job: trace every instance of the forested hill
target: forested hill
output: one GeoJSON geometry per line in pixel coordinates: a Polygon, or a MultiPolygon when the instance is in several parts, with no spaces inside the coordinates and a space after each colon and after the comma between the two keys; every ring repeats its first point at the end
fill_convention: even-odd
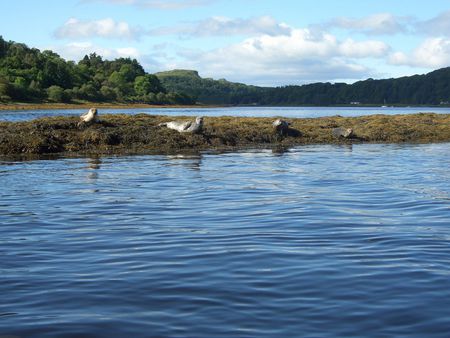
{"type": "Polygon", "coordinates": [[[136,59],[122,58],[109,61],[94,53],[86,56],[78,62],[67,61],[52,51],[41,51],[35,48],[30,48],[24,44],[6,41],[0,35],[0,102],[121,102],[159,104],[191,104],[195,103],[210,104],[255,105],[347,105],[353,103],[373,105],[437,105],[450,103],[450,68],[443,68],[424,75],[418,75],[393,79],[377,80],[369,79],[352,84],[338,83],[317,83],[298,86],[270,87],[260,87],[231,82],[223,79],[217,80],[199,77],[198,72],[190,70],[176,70],[151,74],[146,73],[136,59]]]}
{"type": "Polygon", "coordinates": [[[259,104],[264,96],[266,89],[262,87],[251,86],[240,83],[230,82],[224,79],[216,80],[209,78],[204,78],[200,77],[197,71],[189,70],[171,70],[173,71],[160,72],[155,74],[166,88],[175,91],[184,93],[196,99],[199,103],[208,104],[259,104]]]}
{"type": "Polygon", "coordinates": [[[431,105],[448,104],[450,100],[450,68],[443,68],[424,75],[417,75],[393,79],[375,80],[369,79],[352,84],[338,83],[316,83],[298,86],[287,86],[274,88],[250,86],[238,83],[229,82],[225,80],[216,80],[201,78],[196,71],[179,70],[157,73],[155,74],[160,80],[164,87],[170,90],[179,91],[195,97],[200,103],[233,104],[278,105],[346,105],[354,103],[373,105],[392,105],[396,104],[411,105],[431,105]]]}
{"type": "Polygon", "coordinates": [[[128,58],[119,58],[113,61],[103,60],[101,56],[94,53],[86,56],[77,63],[65,60],[55,53],[47,50],[41,51],[35,48],[30,48],[24,44],[5,41],[0,35],[0,102],[109,102],[125,102],[159,104],[191,104],[195,103],[192,98],[180,93],[166,90],[155,75],[146,73],[143,68],[136,60],[128,58]]]}

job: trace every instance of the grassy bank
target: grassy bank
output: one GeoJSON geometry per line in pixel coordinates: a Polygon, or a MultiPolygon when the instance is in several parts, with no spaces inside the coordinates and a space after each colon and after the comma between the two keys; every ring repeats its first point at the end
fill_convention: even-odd
{"type": "MultiPolygon", "coordinates": [[[[361,117],[332,117],[297,119],[286,119],[292,123],[288,137],[275,134],[272,127],[273,118],[221,117],[205,117],[204,122],[204,130],[202,134],[184,134],[162,127],[158,127],[158,123],[172,121],[174,117],[141,114],[135,115],[101,115],[98,123],[77,127],[79,119],[75,117],[63,117],[43,118],[25,122],[0,122],[0,154],[84,153],[111,153],[115,154],[132,152],[137,153],[168,153],[189,151],[259,147],[291,146],[306,144],[372,142],[394,143],[405,142],[417,142],[422,143],[450,141],[450,114],[421,113],[412,115],[376,115],[361,117]],[[338,139],[332,136],[332,130],[337,127],[352,128],[355,136],[350,139],[338,139]]],[[[178,117],[175,119],[186,120],[193,119],[188,117],[178,117]]]]}

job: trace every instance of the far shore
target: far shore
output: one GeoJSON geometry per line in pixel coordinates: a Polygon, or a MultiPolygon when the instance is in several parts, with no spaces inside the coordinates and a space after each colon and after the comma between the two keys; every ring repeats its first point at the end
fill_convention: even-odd
{"type": "Polygon", "coordinates": [[[234,117],[230,116],[216,117],[205,117],[203,131],[199,134],[182,133],[159,126],[160,123],[175,120],[192,120],[192,117],[176,117],[141,113],[136,115],[120,114],[100,114],[100,120],[93,124],[78,126],[79,118],[75,116],[65,116],[41,118],[29,121],[17,122],[0,122],[0,155],[64,153],[79,154],[85,153],[106,154],[143,153],[165,153],[254,148],[259,147],[286,147],[309,144],[393,143],[417,143],[450,142],[450,114],[423,113],[400,115],[374,115],[358,117],[346,117],[338,116],[311,118],[296,118],[286,119],[290,123],[289,130],[283,135],[277,134],[272,125],[274,118],[234,117]],[[334,136],[336,128],[352,128],[353,134],[348,138],[334,136]]]}
{"type": "MultiPolygon", "coordinates": [[[[206,109],[210,108],[255,107],[273,107],[271,106],[262,106],[249,104],[247,105],[205,104],[185,105],[161,105],[138,103],[96,103],[92,102],[72,103],[24,103],[17,102],[13,103],[0,103],[0,111],[9,110],[15,110],[19,111],[24,110],[51,110],[74,109],[89,109],[93,107],[100,109],[120,109],[147,108],[166,109],[181,108],[206,109]]],[[[355,105],[349,104],[347,105],[344,104],[340,105],[335,105],[327,106],[325,107],[348,108],[418,108],[422,107],[449,108],[450,106],[446,105],[436,105],[414,106],[397,104],[388,106],[382,106],[378,104],[363,104],[355,105]]],[[[285,105],[275,106],[278,107],[287,107],[314,107],[313,105],[293,106],[285,105]]]]}
{"type": "Polygon", "coordinates": [[[218,105],[157,105],[134,103],[66,103],[4,103],[0,105],[0,111],[3,110],[49,110],[56,109],[54,110],[67,109],[88,109],[94,107],[101,109],[122,109],[145,108],[157,108],[161,109],[168,108],[202,108],[223,107],[218,105]]]}

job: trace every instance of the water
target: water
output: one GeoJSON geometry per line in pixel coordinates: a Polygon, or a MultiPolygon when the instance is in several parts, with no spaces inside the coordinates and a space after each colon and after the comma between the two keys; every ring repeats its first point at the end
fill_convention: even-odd
{"type": "Polygon", "coordinates": [[[204,153],[197,156],[146,156],[83,158],[61,158],[54,160],[15,161],[3,159],[0,163],[0,336],[31,337],[442,337],[449,337],[450,326],[450,143],[422,145],[303,146],[281,153],[264,150],[218,154],[204,153]]]}
{"type": "MultiPolygon", "coordinates": [[[[221,107],[219,108],[144,108],[122,109],[99,109],[99,114],[137,114],[141,113],[158,115],[191,116],[237,116],[260,117],[270,117],[281,116],[291,118],[306,118],[339,115],[346,116],[363,116],[377,114],[385,114],[389,115],[402,114],[411,114],[423,112],[429,112],[450,114],[450,108],[432,107],[404,107],[400,108],[388,107],[221,107]]],[[[41,117],[58,116],[79,115],[86,112],[87,109],[63,109],[58,110],[18,110],[0,111],[0,121],[23,121],[41,117]]]]}

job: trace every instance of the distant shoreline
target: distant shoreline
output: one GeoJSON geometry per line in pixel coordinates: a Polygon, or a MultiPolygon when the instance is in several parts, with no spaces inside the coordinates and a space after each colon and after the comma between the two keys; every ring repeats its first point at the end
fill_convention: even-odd
{"type": "Polygon", "coordinates": [[[312,107],[321,108],[325,107],[334,108],[383,108],[387,109],[394,108],[441,108],[443,109],[450,108],[450,106],[446,105],[399,105],[381,106],[376,104],[344,105],[331,105],[325,106],[303,105],[297,105],[293,106],[289,105],[233,105],[207,104],[185,105],[157,105],[133,103],[96,103],[92,102],[90,103],[16,103],[0,104],[0,111],[9,110],[15,110],[19,111],[24,110],[50,110],[73,109],[89,109],[93,107],[100,109],[131,109],[136,108],[140,109],[144,108],[155,109],[193,108],[197,109],[220,108],[247,107],[252,107],[256,108],[261,107],[275,107],[279,108],[312,107]]]}
{"type": "Polygon", "coordinates": [[[12,103],[8,104],[0,104],[0,110],[45,110],[68,109],[88,109],[94,107],[101,109],[122,109],[145,108],[157,108],[161,109],[168,108],[200,108],[225,107],[221,105],[152,105],[148,104],[126,103],[82,103],[78,104],[74,103],[67,104],[63,103],[12,103]]]}

